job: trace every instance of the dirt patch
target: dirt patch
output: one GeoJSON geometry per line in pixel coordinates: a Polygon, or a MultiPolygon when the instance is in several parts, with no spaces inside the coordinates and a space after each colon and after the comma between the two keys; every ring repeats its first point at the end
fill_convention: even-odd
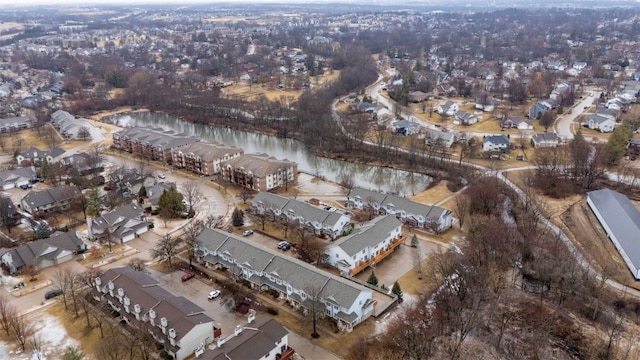
{"type": "Polygon", "coordinates": [[[623,260],[613,244],[608,238],[597,220],[586,203],[585,198],[572,206],[562,214],[561,219],[562,223],[570,231],[569,235],[574,243],[589,262],[599,272],[604,273],[608,273],[610,277],[616,281],[634,288],[640,289],[640,285],[635,281],[623,260]]]}
{"type": "Polygon", "coordinates": [[[448,189],[448,181],[440,181],[439,183],[432,187],[414,196],[410,197],[411,200],[422,204],[432,205],[446,198],[453,193],[448,189]]]}

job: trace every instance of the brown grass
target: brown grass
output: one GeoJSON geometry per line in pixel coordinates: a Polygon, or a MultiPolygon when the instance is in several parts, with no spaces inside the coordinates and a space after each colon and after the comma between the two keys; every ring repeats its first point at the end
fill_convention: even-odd
{"type": "MultiPolygon", "coordinates": [[[[77,341],[81,346],[82,351],[91,358],[96,358],[98,348],[101,342],[101,337],[99,327],[90,328],[92,329],[87,328],[86,320],[83,314],[78,317],[74,317],[74,314],[70,311],[64,311],[64,305],[60,302],[47,308],[47,313],[57,318],[59,322],[63,325],[69,337],[77,341]]],[[[105,329],[105,335],[108,333],[109,329],[105,329]]],[[[61,352],[65,349],[59,349],[61,352]]],[[[58,359],[62,357],[54,357],[58,359]]]]}
{"type": "MultiPolygon", "coordinates": [[[[0,149],[0,154],[13,154],[13,144],[16,139],[22,139],[22,147],[21,151],[25,151],[31,147],[35,147],[41,150],[47,150],[49,148],[43,135],[39,135],[35,129],[27,129],[17,132],[3,135],[3,140],[5,143],[4,151],[0,149]]],[[[62,141],[62,138],[59,147],[65,150],[75,147],[82,144],[88,144],[90,141],[62,141]]],[[[50,127],[51,125],[47,124],[44,126],[50,127]]]]}
{"type": "Polygon", "coordinates": [[[420,263],[420,270],[416,266],[397,280],[403,293],[413,295],[422,295],[431,290],[436,286],[430,279],[428,272],[430,265],[433,259],[430,255],[420,263]]]}
{"type": "Polygon", "coordinates": [[[324,321],[321,322],[317,328],[318,332],[321,336],[317,339],[312,339],[310,335],[312,331],[312,326],[310,322],[287,311],[281,310],[277,316],[270,315],[266,313],[262,315],[274,318],[288,328],[303,337],[308,339],[313,343],[332,352],[340,357],[346,356],[349,349],[349,345],[355,343],[357,340],[371,336],[375,330],[375,321],[372,317],[360,324],[350,333],[341,334],[333,332],[332,326],[324,321]]]}
{"type": "Polygon", "coordinates": [[[441,181],[434,186],[414,196],[410,197],[411,200],[422,204],[432,205],[444,199],[453,193],[447,188],[448,182],[446,181],[441,181]]]}

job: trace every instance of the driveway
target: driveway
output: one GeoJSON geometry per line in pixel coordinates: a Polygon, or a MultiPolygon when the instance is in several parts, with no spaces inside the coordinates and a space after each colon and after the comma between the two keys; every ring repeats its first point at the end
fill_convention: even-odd
{"type": "Polygon", "coordinates": [[[424,235],[418,235],[418,248],[411,248],[409,245],[412,234],[407,233],[407,245],[403,245],[399,246],[394,253],[387,257],[382,262],[375,265],[375,269],[370,267],[355,277],[365,282],[373,271],[378,279],[379,285],[383,284],[389,288],[401,277],[406,273],[412,270],[416,265],[419,260],[420,262],[432,254],[448,250],[445,246],[432,241],[424,235]],[[418,259],[416,256],[416,250],[418,253],[418,259]]]}
{"type": "Polygon", "coordinates": [[[571,113],[569,114],[568,112],[558,118],[555,125],[555,130],[559,137],[564,140],[569,140],[573,138],[574,132],[572,128],[573,124],[575,123],[579,116],[583,114],[585,107],[591,106],[594,102],[600,95],[600,91],[592,90],[594,91],[589,91],[588,95],[583,97],[583,98],[571,108],[571,113]]]}

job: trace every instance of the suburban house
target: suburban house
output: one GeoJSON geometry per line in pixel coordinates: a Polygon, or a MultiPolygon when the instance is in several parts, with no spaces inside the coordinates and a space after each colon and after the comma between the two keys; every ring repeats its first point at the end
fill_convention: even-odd
{"type": "Polygon", "coordinates": [[[298,174],[296,163],[286,160],[279,160],[266,154],[246,154],[221,163],[222,177],[231,183],[255,191],[267,191],[282,187],[287,187],[296,183],[298,174]]]}
{"type": "Polygon", "coordinates": [[[636,156],[640,155],[640,138],[631,138],[629,141],[627,148],[627,155],[632,156],[636,156]]]}
{"type": "Polygon", "coordinates": [[[20,116],[18,117],[6,118],[0,119],[0,133],[11,132],[16,132],[24,129],[31,128],[36,121],[35,117],[31,116],[20,116]]]}
{"type": "Polygon", "coordinates": [[[492,135],[484,136],[483,141],[483,151],[505,151],[509,150],[511,145],[509,136],[501,134],[502,135],[492,135]]]}
{"type": "Polygon", "coordinates": [[[65,150],[60,148],[56,148],[50,151],[47,150],[43,151],[33,147],[28,150],[16,156],[16,160],[17,164],[22,165],[26,160],[28,166],[33,165],[39,166],[46,160],[48,164],[52,164],[60,161],[65,153],[65,150]]]}
{"type": "Polygon", "coordinates": [[[261,192],[252,199],[252,206],[259,214],[269,213],[275,218],[279,218],[292,222],[296,222],[302,227],[307,227],[314,235],[324,236],[335,239],[352,230],[349,216],[340,212],[328,211],[314,206],[307,203],[266,192],[261,192]]]}
{"type": "Polygon", "coordinates": [[[152,176],[145,174],[140,174],[137,169],[131,169],[119,168],[108,175],[107,182],[119,190],[128,192],[131,194],[138,194],[142,186],[149,188],[156,183],[156,179],[152,176]]]}
{"type": "Polygon", "coordinates": [[[404,135],[405,136],[418,134],[420,131],[420,123],[404,120],[400,120],[392,123],[392,130],[394,134],[404,135]]]}
{"type": "Polygon", "coordinates": [[[555,133],[539,133],[533,135],[531,139],[531,143],[534,148],[549,147],[553,147],[561,145],[561,140],[559,136],[555,133]]]}
{"type": "Polygon", "coordinates": [[[459,105],[456,103],[449,100],[444,103],[441,104],[440,103],[436,109],[436,112],[442,115],[450,116],[454,116],[459,110],[459,105]]]}
{"type": "Polygon", "coordinates": [[[490,112],[494,111],[495,107],[495,100],[485,97],[481,97],[477,99],[476,100],[474,107],[485,112],[490,112]]]}
{"type": "Polygon", "coordinates": [[[165,130],[161,128],[141,127],[132,127],[113,134],[113,146],[118,149],[152,160],[159,161],[171,164],[172,160],[171,150],[188,145],[199,141],[199,139],[174,132],[170,130],[165,130]]]}
{"type": "Polygon", "coordinates": [[[325,315],[335,320],[340,330],[349,331],[372,315],[374,311],[375,303],[372,290],[346,279],[324,271],[304,262],[253,242],[217,229],[205,229],[198,237],[198,247],[196,255],[209,266],[226,269],[232,274],[248,281],[254,288],[277,291],[281,298],[296,308],[308,308],[310,301],[320,301],[326,308],[325,315]]]}
{"type": "Polygon", "coordinates": [[[380,262],[385,258],[394,252],[396,248],[404,242],[405,238],[402,233],[402,224],[394,215],[386,215],[374,219],[356,230],[351,234],[329,244],[325,250],[326,258],[325,262],[339,269],[342,274],[349,275],[356,275],[368,267],[380,262]]]}
{"type": "Polygon", "coordinates": [[[353,111],[359,112],[362,113],[373,113],[375,112],[377,107],[376,104],[375,104],[368,102],[357,102],[353,107],[353,111]]]}
{"type": "Polygon", "coordinates": [[[0,171],[0,183],[3,190],[7,190],[20,187],[20,186],[28,184],[33,180],[36,179],[36,172],[34,166],[25,167],[11,170],[0,171]]]}
{"type": "Polygon", "coordinates": [[[87,218],[87,232],[89,237],[93,239],[103,239],[115,243],[125,243],[138,237],[149,230],[150,221],[148,222],[145,213],[136,205],[131,203],[119,207],[97,218],[87,218]]]}
{"type": "Polygon", "coordinates": [[[454,132],[446,132],[439,130],[435,130],[431,129],[426,132],[425,138],[425,144],[431,146],[442,146],[447,148],[451,147],[456,140],[456,136],[454,132]]]}
{"type": "Polygon", "coordinates": [[[619,110],[611,109],[607,108],[604,106],[598,106],[596,109],[596,114],[601,116],[608,117],[615,121],[618,121],[620,116],[621,111],[619,110]]]}
{"type": "Polygon", "coordinates": [[[58,110],[51,115],[51,123],[65,139],[82,139],[89,135],[88,130],[80,120],[75,118],[74,116],[67,112],[62,110],[58,110]]]}
{"type": "Polygon", "coordinates": [[[7,268],[10,274],[19,273],[26,265],[32,265],[41,270],[53,266],[64,263],[73,259],[73,255],[79,250],[86,250],[86,247],[82,241],[75,232],[56,232],[48,238],[36,240],[13,248],[4,248],[0,249],[0,260],[7,268]]]}
{"type": "Polygon", "coordinates": [[[105,273],[94,279],[94,300],[109,304],[113,310],[118,312],[121,319],[129,325],[149,332],[158,343],[176,360],[182,360],[191,356],[197,351],[201,351],[219,335],[220,331],[214,327],[214,320],[205,314],[205,310],[193,303],[185,297],[173,295],[159,285],[157,281],[144,272],[136,271],[129,267],[106,269],[105,273]]]}
{"type": "Polygon", "coordinates": [[[529,109],[528,116],[531,119],[536,119],[545,111],[557,108],[560,104],[558,102],[550,98],[548,99],[538,101],[534,106],[529,109]]]}
{"type": "Polygon", "coordinates": [[[519,130],[533,130],[534,128],[533,122],[531,120],[527,120],[523,118],[517,117],[508,117],[501,122],[501,127],[504,128],[515,128],[519,130]]]}
{"type": "Polygon", "coordinates": [[[46,213],[65,210],[69,208],[73,200],[81,192],[74,186],[67,186],[67,185],[39,191],[32,191],[22,198],[21,203],[22,209],[32,214],[39,212],[46,213]]]}
{"type": "Polygon", "coordinates": [[[587,203],[600,223],[607,236],[613,243],[636,280],[640,279],[640,252],[638,240],[638,234],[640,234],[640,212],[626,196],[610,189],[603,189],[587,192],[587,203]]]}
{"type": "Polygon", "coordinates": [[[474,114],[464,111],[460,110],[455,113],[454,116],[453,124],[458,125],[472,125],[482,120],[482,118],[481,114],[474,114]]]}
{"type": "Polygon", "coordinates": [[[238,326],[232,335],[225,339],[218,337],[215,349],[207,349],[200,355],[196,357],[200,360],[287,360],[292,358],[295,352],[288,344],[288,330],[281,324],[274,319],[264,318],[257,318],[252,322],[245,326],[238,326]]]}
{"type": "Polygon", "coordinates": [[[613,132],[615,127],[616,121],[608,117],[595,114],[591,114],[588,118],[587,122],[589,129],[598,130],[604,133],[613,132]]]}
{"type": "Polygon", "coordinates": [[[171,189],[172,187],[177,189],[176,182],[159,182],[152,186],[147,188],[145,188],[147,197],[144,200],[143,205],[145,209],[150,208],[152,211],[158,209],[159,200],[161,196],[165,190],[167,191],[171,189]]]}
{"type": "Polygon", "coordinates": [[[64,167],[68,167],[73,168],[77,172],[81,174],[87,173],[102,167],[102,159],[98,156],[93,156],[83,152],[82,153],[78,153],[67,156],[60,159],[60,164],[64,167]]]}
{"type": "Polygon", "coordinates": [[[243,150],[237,147],[201,142],[196,142],[181,147],[172,149],[171,152],[172,162],[174,166],[188,170],[201,175],[210,176],[221,172],[221,163],[238,157],[244,154],[243,150]]]}
{"type": "Polygon", "coordinates": [[[415,103],[419,103],[427,100],[432,95],[421,91],[410,91],[408,94],[408,101],[415,103]]]}
{"type": "Polygon", "coordinates": [[[452,214],[450,210],[444,209],[439,207],[417,203],[402,197],[359,188],[353,188],[347,196],[348,205],[354,208],[359,209],[367,208],[372,209],[379,214],[386,214],[395,215],[400,221],[409,226],[423,228],[427,227],[439,232],[441,232],[451,227],[452,221],[452,214]]]}

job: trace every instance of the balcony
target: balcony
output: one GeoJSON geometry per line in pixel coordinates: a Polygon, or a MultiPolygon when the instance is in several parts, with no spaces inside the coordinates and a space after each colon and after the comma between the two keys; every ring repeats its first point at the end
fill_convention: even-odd
{"type": "Polygon", "coordinates": [[[377,255],[372,257],[367,261],[360,261],[356,266],[356,267],[350,270],[351,276],[356,275],[365,269],[369,266],[382,261],[385,258],[394,252],[397,247],[404,243],[406,239],[406,235],[402,235],[401,237],[395,238],[386,250],[381,250],[377,255]]]}
{"type": "Polygon", "coordinates": [[[284,353],[276,355],[276,359],[279,360],[287,360],[291,358],[292,358],[295,353],[294,349],[290,347],[286,346],[288,347],[282,352],[284,353]]]}

